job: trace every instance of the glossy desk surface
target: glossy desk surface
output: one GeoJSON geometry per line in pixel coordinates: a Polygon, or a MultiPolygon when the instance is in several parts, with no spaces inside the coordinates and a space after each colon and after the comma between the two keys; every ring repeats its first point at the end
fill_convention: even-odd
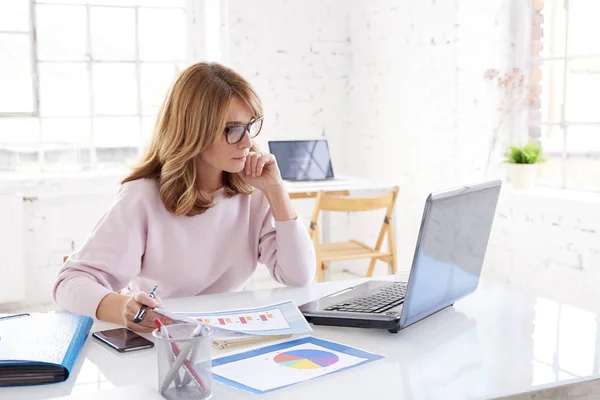
{"type": "MultiPolygon", "coordinates": [[[[266,399],[301,399],[312,398],[353,399],[382,398],[405,399],[470,399],[489,398],[557,385],[575,380],[587,380],[600,376],[600,336],[598,316],[580,309],[525,293],[490,282],[481,282],[477,291],[448,308],[396,334],[375,330],[314,326],[314,336],[350,345],[387,356],[383,360],[306,382],[261,396],[266,399]]],[[[67,382],[43,386],[0,389],[0,399],[36,399],[67,396],[80,399],[125,398],[154,398],[157,378],[156,354],[154,349],[125,354],[119,354],[90,337],[77,361],[72,376],[67,382]]],[[[317,284],[302,288],[283,288],[166,300],[165,307],[173,311],[202,311],[257,306],[290,299],[301,304],[352,285],[351,280],[317,284]]],[[[256,396],[214,383],[214,399],[252,398],[256,396]]],[[[91,331],[111,328],[111,324],[96,322],[91,331]]]]}

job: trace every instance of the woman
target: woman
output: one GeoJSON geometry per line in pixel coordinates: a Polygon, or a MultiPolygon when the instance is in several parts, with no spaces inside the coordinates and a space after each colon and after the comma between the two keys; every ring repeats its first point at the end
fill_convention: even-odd
{"type": "MultiPolygon", "coordinates": [[[[150,147],[142,161],[123,182],[113,204],[96,225],[84,244],[60,269],[53,291],[54,300],[60,307],[69,311],[124,325],[135,331],[148,332],[153,330],[153,320],[159,316],[150,309],[160,304],[160,298],[151,299],[147,294],[156,283],[161,297],[181,297],[238,290],[244,287],[260,262],[266,265],[275,280],[285,285],[304,285],[313,281],[315,270],[314,250],[305,228],[295,212],[283,184],[275,157],[259,152],[251,140],[260,132],[263,122],[261,102],[249,84],[235,72],[217,63],[198,63],[181,72],[167,95],[159,115],[150,147]],[[149,311],[141,323],[132,322],[141,305],[149,306],[149,311]]],[[[160,316],[166,324],[173,322],[160,316]]]]}

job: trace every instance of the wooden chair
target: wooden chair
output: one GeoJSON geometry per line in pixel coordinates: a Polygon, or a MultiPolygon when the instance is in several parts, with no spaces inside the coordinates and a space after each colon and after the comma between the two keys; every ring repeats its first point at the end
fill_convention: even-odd
{"type": "Polygon", "coordinates": [[[394,187],[391,192],[375,197],[344,197],[328,195],[322,192],[318,194],[309,230],[309,234],[315,246],[317,274],[316,278],[318,282],[323,282],[323,270],[327,268],[327,262],[355,259],[370,258],[371,260],[367,273],[368,277],[372,276],[376,261],[380,260],[389,264],[394,275],[396,271],[396,251],[392,215],[399,187],[394,187]],[[375,247],[371,247],[366,244],[356,240],[336,243],[320,243],[318,224],[320,211],[353,212],[378,210],[386,208],[386,212],[375,247]],[[388,240],[388,251],[382,251],[381,247],[386,233],[388,240]]]}

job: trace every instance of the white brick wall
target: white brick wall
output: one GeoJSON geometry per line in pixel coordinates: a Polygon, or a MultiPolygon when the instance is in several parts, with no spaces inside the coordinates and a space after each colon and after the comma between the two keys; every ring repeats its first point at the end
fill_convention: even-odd
{"type": "MultiPolygon", "coordinates": [[[[18,279],[10,278],[11,289],[25,290],[25,297],[18,300],[26,305],[44,304],[51,302],[51,289],[64,256],[71,254],[73,248],[79,247],[100,217],[113,201],[122,173],[115,173],[102,176],[83,174],[59,178],[0,181],[0,193],[11,193],[15,203],[9,208],[2,207],[7,218],[0,218],[4,222],[8,218],[9,223],[0,225],[0,236],[5,233],[11,236],[0,241],[1,259],[14,262],[12,267],[19,266],[26,281],[21,285],[18,279]]],[[[3,290],[0,294],[0,304],[13,301],[3,290]]],[[[1,273],[3,284],[5,279],[9,280],[8,274],[1,273]]]]}
{"type": "Polygon", "coordinates": [[[600,216],[598,212],[600,200],[597,195],[589,195],[565,196],[561,191],[536,189],[526,192],[514,191],[507,187],[501,196],[494,230],[489,247],[485,272],[486,276],[526,289],[533,289],[542,295],[596,311],[600,311],[600,298],[597,294],[597,287],[600,280],[600,216]]]}
{"type": "Polygon", "coordinates": [[[258,140],[265,148],[268,140],[294,137],[305,138],[341,136],[346,132],[348,119],[347,106],[347,95],[350,42],[347,26],[347,7],[342,0],[277,1],[267,0],[249,1],[228,1],[230,46],[227,50],[230,65],[252,82],[262,99],[267,112],[264,127],[258,140]]]}
{"type": "MultiPolygon", "coordinates": [[[[265,104],[267,121],[258,141],[265,149],[269,139],[326,137],[330,142],[336,173],[397,182],[402,189],[397,203],[399,264],[405,271],[410,265],[425,197],[430,191],[482,179],[489,134],[490,107],[482,74],[486,68],[507,68],[519,62],[530,2],[517,0],[443,0],[431,1],[409,0],[229,0],[227,8],[229,43],[225,60],[254,84],[265,104]]],[[[600,221],[595,213],[597,202],[579,197],[558,199],[554,195],[503,192],[487,258],[485,275],[600,310],[593,284],[600,278],[600,221]]],[[[49,300],[49,291],[63,252],[70,249],[70,243],[80,244],[98,216],[110,205],[119,177],[64,181],[0,182],[0,192],[11,193],[18,191],[41,196],[39,201],[25,205],[28,292],[33,303],[49,300]]],[[[381,216],[342,215],[332,219],[333,240],[348,236],[374,240],[381,216]]],[[[305,220],[312,208],[311,200],[296,203],[305,220]]],[[[350,265],[363,274],[365,263],[350,265]]],[[[511,135],[517,137],[522,133],[516,129],[511,135]]]]}
{"type": "MultiPolygon", "coordinates": [[[[325,25],[344,38],[342,19],[347,18],[348,56],[337,58],[338,69],[328,78],[334,82],[347,81],[347,93],[337,93],[341,98],[339,105],[347,107],[345,116],[330,112],[329,103],[307,129],[276,131],[277,138],[314,137],[324,132],[332,147],[335,167],[340,173],[370,178],[392,179],[402,187],[398,202],[398,242],[400,269],[409,269],[425,197],[430,191],[483,179],[493,114],[482,72],[489,68],[507,69],[522,65],[528,50],[530,2],[517,0],[375,1],[327,2],[324,13],[311,20],[310,25],[294,43],[305,51],[322,39],[314,34],[325,25]],[[332,119],[344,122],[343,135],[329,128],[332,119]],[[335,8],[337,20],[332,21],[331,7],[335,8]]],[[[596,272],[588,269],[598,268],[600,221],[587,219],[580,211],[581,199],[552,200],[554,195],[543,196],[547,214],[531,221],[533,212],[540,209],[539,198],[509,191],[502,195],[500,213],[491,239],[486,268],[486,275],[555,297],[556,280],[569,276],[563,284],[561,298],[592,307],[591,292],[580,289],[584,282],[592,282],[596,272]],[[581,231],[577,224],[560,222],[560,227],[549,228],[545,221],[549,219],[573,219],[587,225],[588,231],[581,231]],[[549,240],[557,250],[543,252],[549,240]],[[528,226],[527,234],[519,230],[523,226],[528,226]],[[514,211],[502,214],[507,208],[514,211]]],[[[264,98],[280,88],[266,85],[270,81],[269,60],[277,56],[279,69],[274,75],[302,76],[302,85],[318,91],[311,94],[316,99],[332,93],[321,93],[302,62],[303,54],[277,53],[275,48],[267,47],[268,53],[263,57],[245,58],[231,57],[231,65],[238,70],[264,71],[259,79],[250,78],[264,98]]],[[[242,2],[230,1],[232,13],[245,14],[245,20],[230,26],[231,34],[244,39],[234,43],[231,52],[243,54],[254,49],[245,45],[268,41],[268,35],[290,35],[287,27],[271,28],[270,32],[255,31],[253,24],[242,23],[261,19],[249,17],[249,13],[262,14],[266,7],[274,7],[281,18],[287,16],[280,6],[294,12],[298,2],[262,1],[253,10],[242,2]]],[[[375,238],[372,217],[353,216],[333,219],[334,239],[344,235],[375,238]]],[[[285,115],[293,121],[298,104],[293,97],[284,101],[266,102],[268,114],[285,115]]],[[[514,125],[506,133],[506,138],[500,145],[523,138],[524,126],[514,125]]],[[[488,178],[505,175],[496,155],[488,178]]],[[[356,272],[365,272],[364,263],[356,265],[356,272]]],[[[304,23],[305,13],[300,12],[296,20],[304,23]]]]}

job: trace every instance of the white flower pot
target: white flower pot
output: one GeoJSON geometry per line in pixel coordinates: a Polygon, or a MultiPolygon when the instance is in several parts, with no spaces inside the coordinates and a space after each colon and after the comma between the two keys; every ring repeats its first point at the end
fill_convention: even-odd
{"type": "Polygon", "coordinates": [[[509,179],[513,187],[514,188],[520,190],[528,189],[534,185],[536,175],[537,171],[537,164],[508,164],[509,179]]]}

